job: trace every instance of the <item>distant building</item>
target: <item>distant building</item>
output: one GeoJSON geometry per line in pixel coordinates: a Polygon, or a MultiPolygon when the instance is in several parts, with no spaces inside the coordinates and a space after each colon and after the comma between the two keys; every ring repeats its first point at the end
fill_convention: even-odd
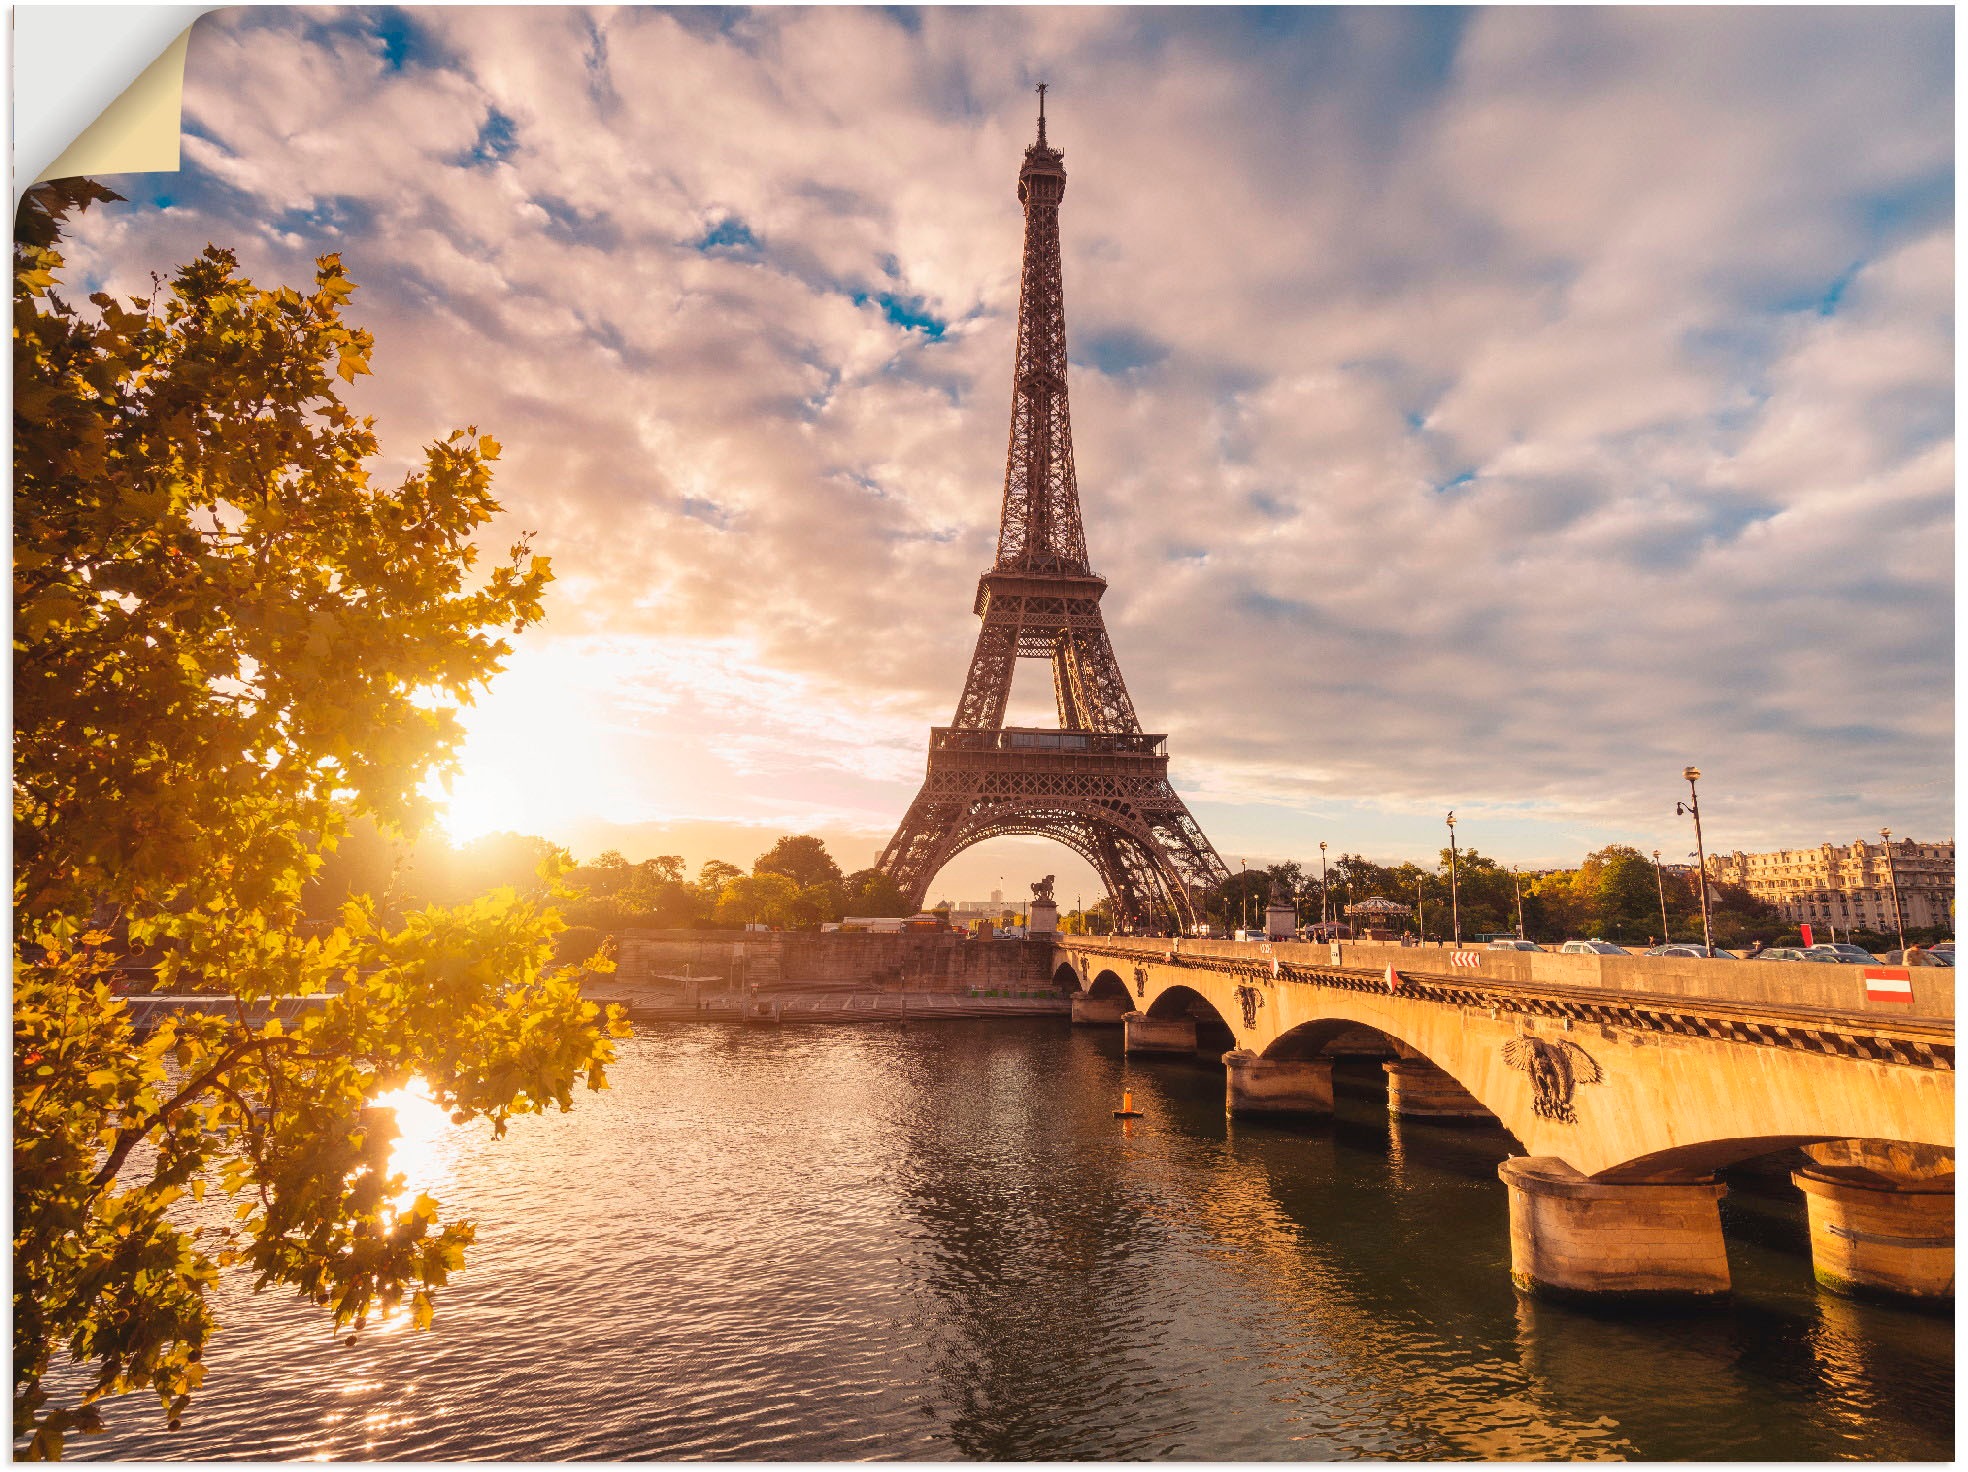
{"type": "Polygon", "coordinates": [[[950,917],[953,924],[963,925],[979,919],[989,919],[996,922],[1008,908],[994,891],[994,898],[990,901],[965,901],[952,904],[950,908],[950,917]]]}
{"type": "Polygon", "coordinates": [[[1709,856],[1707,862],[1710,879],[1743,887],[1754,896],[1776,905],[1787,921],[1892,933],[1894,926],[1893,874],[1897,876],[1900,910],[1907,928],[1953,927],[1954,844],[1894,840],[1890,874],[1885,844],[1860,839],[1847,846],[1826,843],[1812,849],[1709,856]]]}

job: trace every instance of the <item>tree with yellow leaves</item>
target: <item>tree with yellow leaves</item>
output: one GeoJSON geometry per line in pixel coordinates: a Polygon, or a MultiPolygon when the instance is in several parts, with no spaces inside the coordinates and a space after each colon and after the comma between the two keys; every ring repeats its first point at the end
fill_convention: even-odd
{"type": "Polygon", "coordinates": [[[426,1196],[409,1203],[387,1164],[394,1120],[372,1101],[416,1078],[458,1122],[568,1107],[575,1087],[601,1088],[620,1020],[581,998],[578,969],[553,968],[555,912],[510,890],[385,924],[358,899],[327,929],[302,924],[301,889],[353,818],[407,835],[428,817],[419,783],[451,762],[460,734],[454,711],[497,673],[511,632],[538,620],[550,568],[522,542],[479,579],[474,538],[493,514],[494,440],[463,430],[427,447],[421,468],[391,487],[372,483],[373,426],[342,403],[338,385],[366,372],[373,338],[342,317],[353,286],[337,256],[320,258],[311,292],[255,287],[229,252],[211,246],[146,298],[67,300],[58,292],[64,219],[115,195],[88,180],[34,187],[17,215],[15,255],[14,1280],[15,1437],[29,1456],[59,1456],[65,1433],[98,1429],[102,1399],[148,1388],[175,1424],[201,1380],[217,1275],[231,1267],[324,1305],[342,1330],[403,1304],[421,1326],[473,1233],[426,1196]],[[192,982],[237,1001],[229,1016],[179,1014],[140,1036],[109,975],[129,954],[152,957],[163,984],[192,982]],[[79,1395],[53,1395],[49,1369],[64,1358],[87,1369],[79,1395]],[[299,995],[311,1004],[283,1028],[264,1003],[299,995]],[[208,1193],[232,1198],[225,1221],[212,1220],[208,1193]]]}

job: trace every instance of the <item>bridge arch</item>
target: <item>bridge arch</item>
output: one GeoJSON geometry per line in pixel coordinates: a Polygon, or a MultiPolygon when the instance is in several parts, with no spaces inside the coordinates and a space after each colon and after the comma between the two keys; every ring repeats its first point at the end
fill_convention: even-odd
{"type": "Polygon", "coordinates": [[[1946,1174],[1952,1175],[1953,1141],[1860,1139],[1834,1133],[1725,1136],[1679,1145],[1639,1156],[1596,1173],[1592,1179],[1611,1182],[1705,1179],[1726,1168],[1757,1157],[1787,1150],[1819,1146],[1853,1147],[1847,1152],[1877,1162],[1877,1169],[1867,1172],[1885,1179],[1917,1179],[1936,1172],[1935,1156],[1946,1156],[1946,1174]]]}
{"type": "Polygon", "coordinates": [[[1111,968],[1103,968],[1098,970],[1086,987],[1086,995],[1097,997],[1110,997],[1131,1001],[1132,995],[1120,975],[1111,968]]]}
{"type": "Polygon", "coordinates": [[[1205,993],[1178,983],[1153,991],[1153,1001],[1145,1002],[1141,1009],[1149,1016],[1157,1019],[1190,1016],[1200,1018],[1207,1016],[1227,1026],[1227,1021],[1218,1008],[1205,993]]]}
{"type": "MultiPolygon", "coordinates": [[[[1284,1064],[1318,1061],[1329,1064],[1348,1054],[1359,1054],[1359,1045],[1376,1039],[1385,1044],[1386,1052],[1371,1050],[1366,1055],[1379,1061],[1386,1078],[1389,1112],[1399,1116],[1436,1122],[1501,1121],[1495,1108],[1472,1092],[1457,1075],[1453,1063],[1445,1063],[1386,1024],[1385,1019],[1369,1023],[1343,1015],[1327,1015],[1280,1032],[1258,1055],[1261,1062],[1284,1064]]],[[[1452,1059],[1451,1050],[1436,1048],[1452,1059]]]]}

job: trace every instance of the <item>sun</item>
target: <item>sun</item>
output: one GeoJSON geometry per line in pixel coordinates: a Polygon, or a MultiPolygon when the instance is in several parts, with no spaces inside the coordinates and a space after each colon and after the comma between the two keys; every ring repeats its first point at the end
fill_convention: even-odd
{"type": "Polygon", "coordinates": [[[624,778],[607,738],[596,700],[597,672],[564,652],[520,651],[475,703],[459,713],[466,734],[448,781],[434,776],[424,784],[423,793],[440,806],[439,823],[453,843],[463,843],[496,832],[519,832],[551,837],[583,817],[609,812],[624,778]]]}

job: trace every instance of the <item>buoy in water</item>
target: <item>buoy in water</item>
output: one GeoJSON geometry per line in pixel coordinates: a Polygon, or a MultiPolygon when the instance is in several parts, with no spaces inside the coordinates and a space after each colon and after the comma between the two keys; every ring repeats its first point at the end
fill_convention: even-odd
{"type": "Polygon", "coordinates": [[[1112,1112],[1116,1118],[1129,1119],[1142,1117],[1142,1113],[1133,1108],[1131,1091],[1124,1091],[1122,1107],[1112,1112]]]}

